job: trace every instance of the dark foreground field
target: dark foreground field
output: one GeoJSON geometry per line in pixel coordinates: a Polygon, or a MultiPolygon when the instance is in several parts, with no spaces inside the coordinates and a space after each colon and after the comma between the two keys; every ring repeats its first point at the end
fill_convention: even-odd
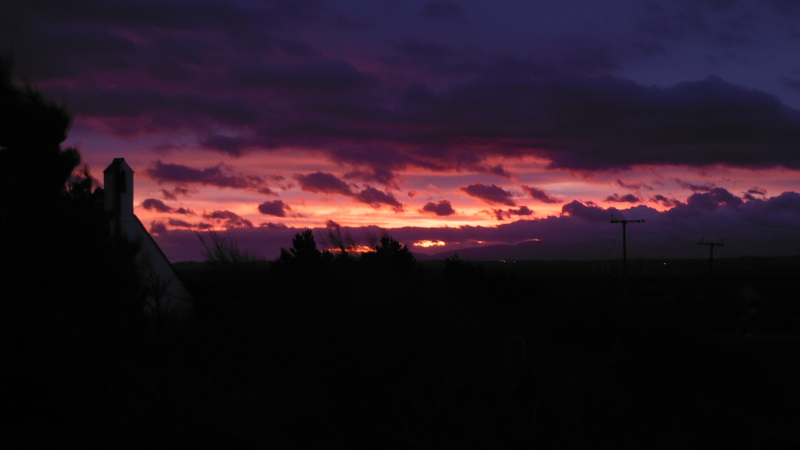
{"type": "Polygon", "coordinates": [[[202,267],[185,274],[198,296],[198,317],[213,321],[203,327],[225,337],[216,347],[218,362],[208,369],[228,378],[217,410],[207,418],[216,429],[255,444],[281,442],[288,447],[309,448],[368,445],[383,447],[458,448],[508,448],[537,445],[547,448],[700,448],[718,444],[731,448],[779,448],[799,445],[800,393],[800,310],[794,280],[800,268],[800,258],[718,260],[712,278],[706,261],[632,261],[629,281],[619,278],[619,262],[427,262],[408,272],[362,267],[339,268],[315,278],[302,273],[252,275],[253,290],[235,293],[249,282],[230,280],[227,288],[213,282],[202,267]],[[227,294],[240,301],[211,312],[201,306],[227,294]]]}
{"type": "Polygon", "coordinates": [[[120,442],[169,447],[326,448],[575,448],[598,449],[643,448],[797,448],[800,444],[800,307],[796,284],[800,258],[718,260],[712,278],[706,261],[633,261],[627,283],[619,274],[619,262],[468,262],[457,260],[416,263],[382,258],[339,258],[334,261],[284,264],[240,261],[177,264],[177,268],[196,303],[193,320],[145,325],[141,334],[107,354],[69,348],[86,367],[63,361],[41,361],[42,368],[61,375],[40,374],[43,392],[33,394],[43,411],[32,441],[79,439],[97,443],[120,442]]]}

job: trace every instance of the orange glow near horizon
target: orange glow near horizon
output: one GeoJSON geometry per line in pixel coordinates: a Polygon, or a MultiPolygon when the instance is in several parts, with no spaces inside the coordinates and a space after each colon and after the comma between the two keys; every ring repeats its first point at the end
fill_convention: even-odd
{"type": "MultiPolygon", "coordinates": [[[[382,228],[468,226],[494,227],[520,220],[535,220],[561,215],[563,206],[575,200],[605,208],[626,209],[640,204],[662,212],[671,208],[654,200],[656,195],[683,202],[696,191],[687,188],[689,184],[724,188],[741,197],[748,189],[765,190],[767,198],[785,191],[800,191],[800,178],[797,171],[779,168],[753,170],[718,166],[695,169],[673,166],[637,166],[629,170],[578,174],[544,168],[546,161],[531,157],[487,160],[487,164],[502,164],[514,174],[510,180],[485,173],[455,171],[435,172],[418,168],[409,168],[400,173],[395,186],[386,188],[377,183],[346,178],[349,168],[332,162],[321,153],[300,149],[290,151],[252,152],[233,159],[211,152],[199,152],[187,166],[200,171],[221,164],[226,175],[259,176],[274,193],[264,194],[250,189],[237,189],[194,183],[182,185],[189,193],[170,199],[163,194],[181,183],[158,183],[147,175],[148,164],[139,157],[130,158],[136,172],[134,195],[137,215],[148,228],[152,222],[164,223],[167,229],[179,229],[176,219],[192,225],[192,229],[210,225],[217,231],[226,229],[226,223],[203,218],[214,211],[230,211],[258,227],[263,223],[274,223],[296,228],[321,228],[330,220],[347,227],[377,226],[382,228]],[[315,193],[301,190],[294,175],[317,172],[330,173],[347,183],[356,192],[369,186],[394,197],[404,208],[398,212],[386,205],[376,208],[358,201],[355,197],[332,193],[315,193]],[[460,188],[475,183],[494,184],[510,193],[515,205],[491,204],[465,194],[460,188]],[[181,215],[144,209],[141,202],[150,198],[158,199],[174,210],[185,208],[195,213],[181,215]],[[266,215],[259,213],[258,204],[278,200],[288,206],[283,216],[266,215]],[[454,213],[439,217],[424,210],[425,204],[450,201],[454,213]],[[530,197],[524,190],[525,185],[546,191],[557,202],[547,203],[530,197]],[[526,206],[534,212],[526,216],[507,215],[500,221],[494,211],[515,209],[526,206]],[[616,193],[618,199],[631,193],[639,202],[612,201],[616,193]]],[[[179,161],[182,150],[172,150],[156,156],[165,162],[179,161]]],[[[94,176],[103,176],[96,167],[94,176]]]]}
{"type": "Polygon", "coordinates": [[[424,241],[419,241],[415,242],[411,245],[416,246],[417,246],[425,248],[437,246],[445,246],[446,244],[445,242],[438,240],[437,241],[423,240],[424,241]]]}
{"type": "MultiPolygon", "coordinates": [[[[364,245],[356,245],[358,246],[349,247],[344,250],[347,253],[360,253],[358,254],[373,252],[376,250],[371,247],[364,245]]],[[[335,247],[324,249],[332,253],[341,253],[342,249],[335,247]]]]}

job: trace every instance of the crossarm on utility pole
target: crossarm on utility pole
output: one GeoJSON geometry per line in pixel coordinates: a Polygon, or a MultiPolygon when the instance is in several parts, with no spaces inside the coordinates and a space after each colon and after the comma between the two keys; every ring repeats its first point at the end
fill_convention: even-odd
{"type": "Polygon", "coordinates": [[[713,275],[713,267],[714,255],[713,251],[715,246],[724,246],[724,239],[719,242],[705,242],[701,237],[701,241],[696,243],[699,245],[708,245],[710,250],[709,266],[711,274],[713,275]]]}
{"type": "Polygon", "coordinates": [[[627,259],[626,236],[626,227],[628,223],[644,223],[645,221],[644,219],[638,220],[617,220],[613,219],[609,222],[613,224],[617,223],[621,223],[623,228],[623,273],[626,278],[628,273],[627,270],[627,259]]]}

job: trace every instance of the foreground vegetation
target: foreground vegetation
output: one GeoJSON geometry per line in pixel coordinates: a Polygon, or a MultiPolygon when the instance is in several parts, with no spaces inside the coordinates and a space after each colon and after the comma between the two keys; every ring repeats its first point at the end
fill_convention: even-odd
{"type": "Polygon", "coordinates": [[[375,251],[359,256],[319,252],[309,231],[296,237],[291,248],[275,262],[258,261],[215,239],[205,262],[177,266],[195,301],[194,317],[155,329],[144,318],[112,349],[91,335],[83,342],[50,335],[48,359],[38,361],[43,375],[26,385],[36,397],[39,416],[25,424],[40,427],[34,438],[168,446],[244,446],[280,448],[343,448],[370,445],[380,448],[512,448],[535,445],[547,448],[705,447],[717,443],[733,448],[767,448],[798,443],[798,411],[797,305],[789,290],[791,279],[774,276],[775,271],[717,276],[710,288],[708,275],[673,278],[631,278],[626,291],[623,279],[585,275],[545,275],[452,259],[423,266],[398,242],[385,237],[375,251]]]}
{"type": "Polygon", "coordinates": [[[738,449],[800,442],[793,430],[798,423],[798,385],[789,378],[799,374],[796,353],[798,307],[793,297],[785,297],[791,279],[775,279],[773,270],[743,278],[719,276],[711,286],[707,275],[666,279],[630,279],[626,298],[623,280],[588,276],[540,277],[487,268],[454,258],[423,269],[410,260],[380,250],[392,241],[385,240],[377,252],[360,257],[284,257],[269,267],[256,264],[226,271],[223,264],[207,265],[186,273],[187,281],[197,294],[197,319],[220,359],[210,365],[228,378],[232,391],[219,406],[220,425],[236,436],[263,443],[279,439],[307,448],[368,443],[372,445],[433,448],[504,448],[539,444],[548,448],[705,447],[715,442],[738,449]],[[765,335],[785,337],[774,342],[757,341],[765,335]]]}

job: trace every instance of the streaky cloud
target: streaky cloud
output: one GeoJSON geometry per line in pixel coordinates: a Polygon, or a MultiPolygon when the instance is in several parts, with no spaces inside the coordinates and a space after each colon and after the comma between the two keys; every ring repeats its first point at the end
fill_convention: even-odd
{"type": "Polygon", "coordinates": [[[525,192],[529,194],[532,199],[541,201],[541,202],[549,204],[561,203],[562,201],[550,195],[546,190],[531,186],[523,185],[522,188],[525,192]]]}
{"type": "Polygon", "coordinates": [[[202,169],[197,169],[180,164],[164,163],[160,160],[156,160],[152,167],[147,168],[145,173],[151,178],[160,183],[197,184],[214,186],[222,188],[242,189],[259,191],[266,188],[266,181],[257,175],[229,174],[224,171],[225,166],[221,163],[215,166],[202,169]]]}
{"type": "Polygon", "coordinates": [[[236,228],[240,227],[249,228],[253,228],[252,222],[231,211],[225,210],[217,210],[210,213],[203,214],[203,218],[214,221],[216,223],[222,224],[226,228],[236,228]]]}

